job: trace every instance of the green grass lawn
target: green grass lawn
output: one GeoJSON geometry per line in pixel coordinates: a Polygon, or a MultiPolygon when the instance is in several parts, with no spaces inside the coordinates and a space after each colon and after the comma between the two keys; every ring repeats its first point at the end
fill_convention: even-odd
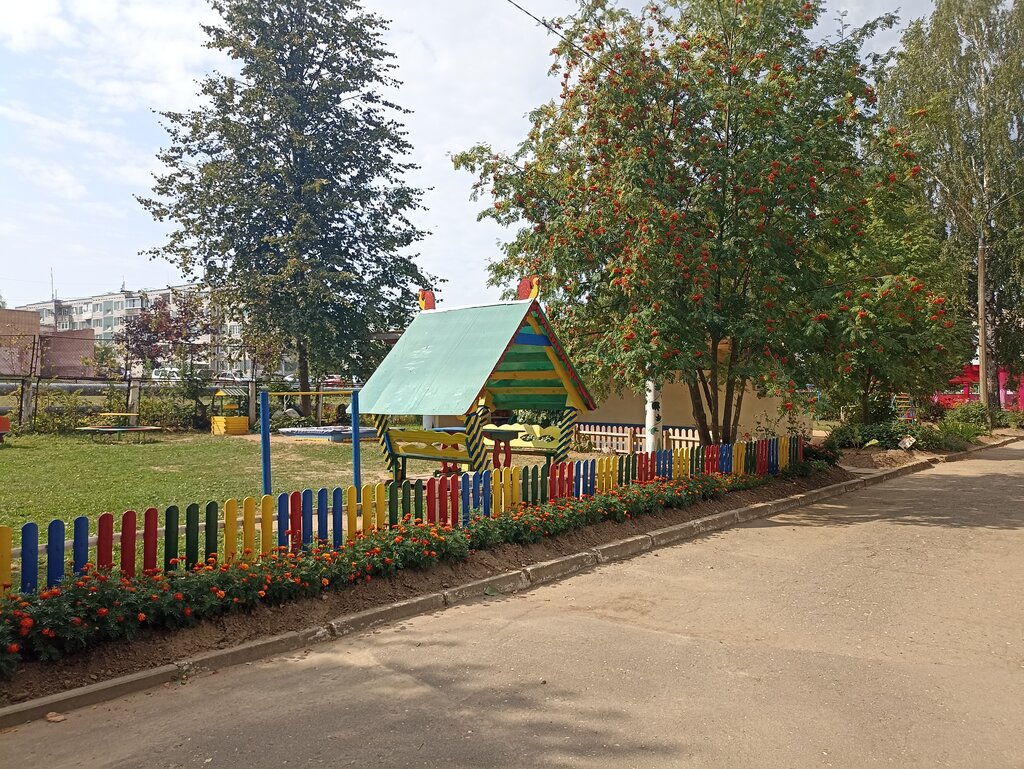
{"type": "MultiPolygon", "coordinates": [[[[112,439],[83,436],[34,435],[11,438],[0,446],[0,525],[18,526],[32,520],[42,526],[56,517],[68,521],[81,514],[94,521],[99,513],[178,505],[182,508],[192,502],[220,501],[261,493],[260,445],[258,439],[194,434],[178,435],[169,434],[146,438],[139,444],[135,435],[112,439]]],[[[307,488],[346,486],[352,482],[351,446],[319,440],[301,441],[274,438],[272,447],[274,493],[307,488]]],[[[377,482],[388,478],[377,443],[362,442],[362,483],[377,482]]],[[[424,463],[413,477],[425,477],[434,466],[424,463]]]]}

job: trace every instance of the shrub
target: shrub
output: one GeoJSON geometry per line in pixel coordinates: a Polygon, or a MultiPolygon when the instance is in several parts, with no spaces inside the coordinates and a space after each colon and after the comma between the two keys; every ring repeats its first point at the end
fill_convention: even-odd
{"type": "Polygon", "coordinates": [[[79,391],[67,391],[60,389],[40,386],[38,408],[32,421],[32,429],[37,432],[46,433],[70,433],[87,423],[90,407],[79,391]]]}
{"type": "Polygon", "coordinates": [[[1017,429],[1024,428],[1024,411],[1015,410],[1007,412],[1008,426],[1017,429]]]}
{"type": "Polygon", "coordinates": [[[283,428],[302,427],[311,427],[316,425],[316,421],[312,418],[300,416],[292,416],[284,412],[280,411],[271,415],[270,424],[270,428],[272,432],[276,432],[283,428]]]}
{"type": "Polygon", "coordinates": [[[805,462],[822,462],[826,466],[833,466],[837,464],[840,458],[840,452],[835,448],[828,445],[816,445],[812,444],[808,441],[805,445],[804,450],[804,458],[805,462]]]}
{"type": "Polygon", "coordinates": [[[167,395],[154,395],[145,392],[140,399],[139,412],[139,424],[157,426],[171,430],[184,430],[192,428],[196,420],[197,415],[195,403],[167,395]]]}
{"type": "Polygon", "coordinates": [[[986,410],[983,404],[978,401],[971,401],[960,404],[946,412],[943,422],[949,422],[974,425],[986,432],[988,428],[988,423],[986,417],[986,410]]]}

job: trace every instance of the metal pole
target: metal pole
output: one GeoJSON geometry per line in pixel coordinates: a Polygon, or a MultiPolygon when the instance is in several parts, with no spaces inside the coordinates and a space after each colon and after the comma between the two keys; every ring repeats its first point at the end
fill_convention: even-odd
{"type": "Polygon", "coordinates": [[[350,409],[352,429],[352,454],[354,485],[356,489],[357,501],[361,503],[361,491],[362,489],[361,478],[360,445],[360,420],[358,400],[359,391],[353,389],[351,393],[350,409]]]}
{"type": "Polygon", "coordinates": [[[271,472],[270,437],[270,418],[269,395],[268,390],[264,389],[260,391],[260,419],[261,441],[261,454],[263,494],[268,495],[272,493],[271,472]]]}

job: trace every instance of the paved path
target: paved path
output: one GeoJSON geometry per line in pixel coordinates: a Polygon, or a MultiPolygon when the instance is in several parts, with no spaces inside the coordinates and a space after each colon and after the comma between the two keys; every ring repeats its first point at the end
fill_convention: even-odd
{"type": "Polygon", "coordinates": [[[255,767],[303,766],[470,767],[903,767],[1023,767],[1024,749],[1024,442],[825,503],[610,566],[514,597],[473,604],[316,648],[310,652],[242,667],[69,714],[64,724],[38,722],[0,736],[0,763],[5,766],[76,767],[255,767]]]}

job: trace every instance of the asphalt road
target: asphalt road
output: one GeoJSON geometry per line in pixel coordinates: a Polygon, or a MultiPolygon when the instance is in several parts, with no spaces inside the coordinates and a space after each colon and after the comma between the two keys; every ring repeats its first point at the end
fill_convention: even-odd
{"type": "Polygon", "coordinates": [[[518,596],[489,600],[318,647],[311,651],[240,667],[69,714],[63,723],[36,722],[0,736],[0,767],[278,767],[282,766],[493,767],[929,767],[1024,767],[1024,442],[823,503],[608,566],[518,596]]]}

